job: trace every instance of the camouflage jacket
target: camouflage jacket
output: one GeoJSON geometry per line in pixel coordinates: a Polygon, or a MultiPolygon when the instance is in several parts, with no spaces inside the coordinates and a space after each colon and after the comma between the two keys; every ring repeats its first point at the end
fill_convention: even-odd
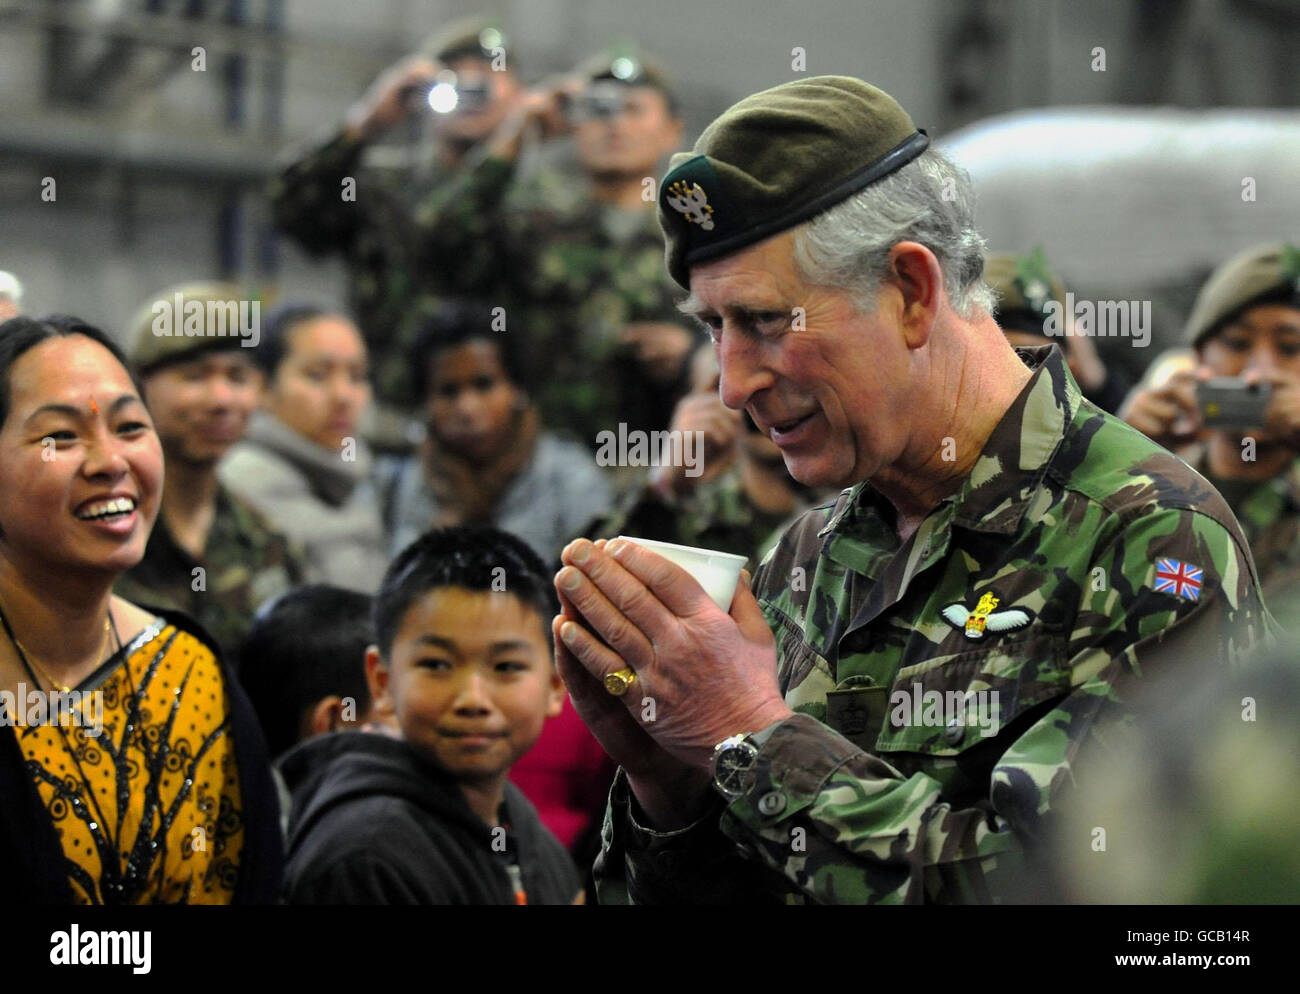
{"type": "Polygon", "coordinates": [[[420,317],[434,313],[439,303],[431,275],[419,272],[414,248],[412,214],[420,198],[447,180],[447,170],[436,167],[414,177],[411,169],[380,169],[365,163],[366,143],[348,140],[340,131],[299,155],[273,178],[268,191],[276,224],[313,256],[340,255],[345,260],[350,276],[349,304],[367,340],[376,399],[399,409],[410,409],[415,403],[409,356],[420,317]],[[355,196],[345,197],[344,182],[355,180],[355,196]]]}
{"type": "Polygon", "coordinates": [[[299,558],[285,538],[273,531],[263,515],[222,487],[218,487],[216,508],[203,559],[196,559],[175,541],[160,513],[140,562],[116,581],[114,593],[134,603],[182,611],[197,621],[217,642],[232,665],[237,663],[236,653],[258,606],[303,580],[299,558]]]}
{"type": "Polygon", "coordinates": [[[664,244],[653,203],[640,212],[611,211],[594,200],[584,176],[542,169],[517,182],[515,163],[485,155],[421,202],[416,218],[424,268],[438,273],[439,287],[446,292],[482,298],[505,309],[505,333],[514,334],[520,355],[531,374],[530,387],[546,426],[594,446],[596,433],[625,421],[631,429],[654,430],[667,424],[686,379],[659,387],[647,383],[618,343],[621,330],[630,322],[684,322],[674,303],[680,294],[663,269],[664,244]]]}
{"type": "Polygon", "coordinates": [[[717,550],[750,557],[750,567],[761,558],[774,532],[790,519],[792,512],[774,513],[761,511],[746,498],[738,469],[734,465],[717,477],[702,484],[675,504],[670,504],[646,484],[633,490],[611,511],[592,522],[585,534],[593,540],[624,534],[648,539],[717,550]]]}
{"type": "Polygon", "coordinates": [[[1054,346],[1020,353],[1036,372],[988,439],[968,478],[900,545],[890,506],[866,483],[801,517],[754,574],[753,589],[775,635],[780,685],[794,716],[751,736],[759,755],[742,796],[677,833],[657,833],[639,826],[622,772],[611,792],[596,880],[601,901],[669,902],[783,900],[835,903],[982,902],[1005,894],[1071,779],[1074,758],[1110,713],[1122,720],[1133,681],[1154,663],[1192,653],[1224,665],[1273,635],[1274,623],[1263,605],[1249,548],[1230,510],[1209,484],[1178,459],[1085,400],[1054,346]]]}

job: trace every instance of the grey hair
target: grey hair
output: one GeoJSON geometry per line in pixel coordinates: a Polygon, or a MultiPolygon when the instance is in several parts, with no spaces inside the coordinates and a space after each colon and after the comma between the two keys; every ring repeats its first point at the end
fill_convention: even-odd
{"type": "Polygon", "coordinates": [[[986,243],[974,226],[974,190],[968,173],[932,146],[911,162],[795,229],[794,257],[802,279],[810,283],[850,290],[860,311],[871,311],[882,279],[887,275],[890,250],[901,241],[916,241],[935,253],[944,274],[944,288],[955,311],[967,321],[993,312],[997,295],[982,279],[986,243]]]}

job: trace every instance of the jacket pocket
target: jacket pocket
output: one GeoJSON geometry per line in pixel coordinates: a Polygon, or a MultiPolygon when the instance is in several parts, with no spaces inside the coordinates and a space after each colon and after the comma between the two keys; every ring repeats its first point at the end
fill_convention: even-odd
{"type": "Polygon", "coordinates": [[[1064,645],[1057,639],[1041,637],[1017,642],[1009,642],[930,659],[900,667],[890,688],[884,724],[876,740],[876,751],[919,753],[932,756],[955,756],[991,740],[1020,715],[1042,702],[1069,692],[1069,673],[1064,664],[1064,645]]]}

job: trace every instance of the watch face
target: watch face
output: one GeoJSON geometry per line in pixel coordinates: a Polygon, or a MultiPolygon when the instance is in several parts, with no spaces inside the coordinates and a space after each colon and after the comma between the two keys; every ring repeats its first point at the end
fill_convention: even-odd
{"type": "Polygon", "coordinates": [[[723,749],[719,754],[716,766],[715,780],[720,788],[728,794],[738,795],[744,792],[745,777],[753,765],[756,753],[752,746],[742,743],[723,749]]]}

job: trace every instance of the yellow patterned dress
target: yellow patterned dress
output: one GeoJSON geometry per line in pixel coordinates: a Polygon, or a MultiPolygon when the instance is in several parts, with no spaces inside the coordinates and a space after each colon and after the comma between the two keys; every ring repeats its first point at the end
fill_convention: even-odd
{"type": "Polygon", "coordinates": [[[230,904],[235,890],[244,835],[239,776],[230,728],[230,705],[220,668],[210,649],[193,636],[158,618],[79,686],[81,720],[14,727],[25,764],[59,838],[75,904],[230,904]],[[93,734],[101,717],[102,732],[93,734]]]}

